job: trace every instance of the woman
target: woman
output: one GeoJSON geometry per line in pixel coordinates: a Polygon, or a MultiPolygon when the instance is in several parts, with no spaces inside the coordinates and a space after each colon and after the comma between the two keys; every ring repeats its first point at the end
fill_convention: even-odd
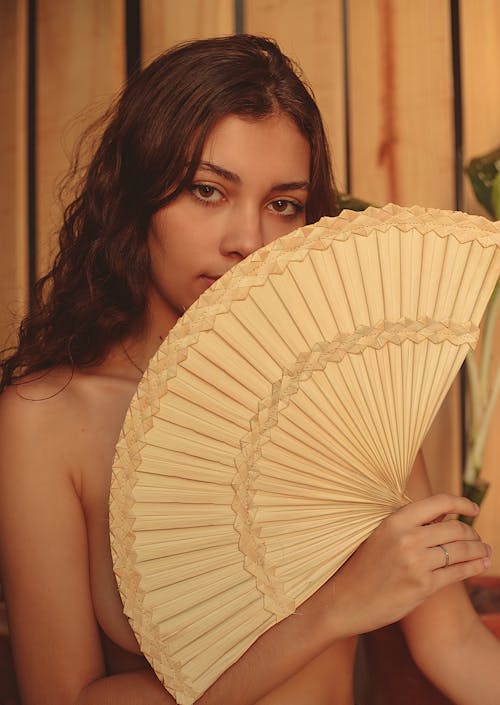
{"type": "MultiPolygon", "coordinates": [[[[67,209],[60,235],[60,252],[49,274],[37,284],[34,310],[21,326],[19,348],[4,360],[0,417],[0,536],[1,568],[23,705],[167,704],[173,702],[143,659],[121,607],[112,570],[108,533],[107,505],[113,452],[126,411],[147,362],[182,312],[225,271],[258,248],[301,225],[337,212],[325,135],[315,101],[274,43],[261,38],[242,35],[187,44],[166,53],[133,79],[111,111],[102,138],[76,199],[67,209]]],[[[262,636],[199,700],[200,704],[352,704],[352,673],[355,635],[406,616],[408,639],[421,663],[441,686],[466,705],[498,702],[500,687],[491,673],[500,648],[479,624],[456,583],[488,567],[488,550],[473,529],[453,521],[432,523],[447,512],[474,515],[478,510],[468,500],[443,495],[417,501],[386,520],[336,575],[301,607],[300,616],[291,616],[262,636]],[[447,654],[436,664],[426,655],[421,624],[444,621],[448,628],[447,654]],[[464,683],[462,657],[478,663],[476,681],[464,683]],[[473,645],[457,659],[451,641],[473,645]],[[443,543],[451,563],[443,567],[443,543]]],[[[424,498],[429,492],[421,459],[417,461],[408,492],[424,498]]]]}

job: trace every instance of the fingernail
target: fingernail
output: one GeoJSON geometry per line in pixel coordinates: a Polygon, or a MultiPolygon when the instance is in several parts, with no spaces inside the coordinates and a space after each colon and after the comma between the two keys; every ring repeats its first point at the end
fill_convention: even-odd
{"type": "Polygon", "coordinates": [[[483,564],[485,569],[489,569],[491,567],[492,563],[491,559],[488,557],[483,559],[483,564]]]}
{"type": "Polygon", "coordinates": [[[478,513],[480,508],[479,509],[479,505],[477,503],[473,503],[473,506],[476,513],[478,513]]]}
{"type": "Polygon", "coordinates": [[[486,544],[486,548],[488,557],[490,557],[492,553],[492,547],[490,545],[486,544]]]}

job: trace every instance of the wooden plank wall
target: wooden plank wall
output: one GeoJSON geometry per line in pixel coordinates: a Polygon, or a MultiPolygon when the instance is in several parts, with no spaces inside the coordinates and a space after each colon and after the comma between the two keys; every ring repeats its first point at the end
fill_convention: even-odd
{"type": "MultiPolygon", "coordinates": [[[[300,63],[323,111],[332,148],[336,179],[339,187],[376,204],[392,202],[481,212],[465,180],[456,185],[456,134],[457,84],[462,92],[462,133],[459,140],[464,160],[500,145],[500,0],[308,0],[185,0],[181,3],[164,0],[138,0],[143,64],[176,41],[246,31],[274,36],[289,55],[300,63]],[[462,70],[460,84],[454,83],[453,53],[462,70]],[[460,21],[460,35],[453,34],[453,16],[460,21]]],[[[0,7],[0,95],[2,110],[0,117],[0,235],[3,253],[0,265],[0,335],[2,344],[11,328],[9,309],[25,307],[28,283],[27,146],[27,15],[30,7],[36,31],[35,153],[35,237],[37,244],[36,271],[44,271],[54,244],[54,232],[60,215],[55,203],[56,184],[64,172],[77,133],[105,107],[114,91],[124,82],[126,70],[126,8],[134,4],[123,0],[2,0],[0,7]]],[[[435,488],[458,491],[461,459],[459,385],[454,386],[423,448],[435,488]]],[[[500,536],[500,480],[496,466],[500,451],[499,435],[492,433],[487,451],[487,474],[494,482],[478,526],[492,543],[500,536]]],[[[500,558],[496,557],[495,571],[500,573],[500,558]]],[[[494,423],[500,424],[500,408],[494,423]]]]}
{"type": "Polygon", "coordinates": [[[143,63],[147,63],[168,47],[183,41],[232,34],[235,29],[233,0],[189,0],[182,2],[164,2],[160,0],[143,0],[141,5],[142,39],[142,55],[143,63]]]}
{"type": "Polygon", "coordinates": [[[37,0],[35,21],[37,34],[36,59],[36,178],[37,234],[39,245],[37,255],[37,272],[44,273],[56,246],[54,235],[59,221],[58,184],[64,175],[76,141],[85,128],[105,110],[111,97],[125,80],[124,6],[121,0],[70,0],[66,2],[51,0],[37,0]]]}
{"type": "Polygon", "coordinates": [[[13,343],[14,323],[25,309],[28,289],[28,246],[26,169],[27,95],[26,75],[27,71],[26,43],[27,39],[27,2],[10,0],[3,3],[0,24],[0,106],[9,106],[9,110],[2,107],[0,114],[0,321],[0,347],[13,343]]]}

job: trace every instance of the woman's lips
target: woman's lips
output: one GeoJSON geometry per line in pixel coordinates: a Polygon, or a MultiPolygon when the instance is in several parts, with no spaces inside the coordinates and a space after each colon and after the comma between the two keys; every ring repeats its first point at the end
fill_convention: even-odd
{"type": "Polygon", "coordinates": [[[206,284],[207,288],[209,287],[217,281],[220,277],[220,275],[214,275],[216,276],[208,275],[201,275],[201,277],[202,281],[206,284]]]}

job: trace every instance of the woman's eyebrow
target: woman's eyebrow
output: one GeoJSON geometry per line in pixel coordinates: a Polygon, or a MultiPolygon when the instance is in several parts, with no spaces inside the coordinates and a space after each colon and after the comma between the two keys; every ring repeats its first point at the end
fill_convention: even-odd
{"type": "MultiPolygon", "coordinates": [[[[241,184],[241,180],[238,175],[222,167],[207,161],[202,161],[199,165],[199,169],[205,169],[213,172],[219,176],[229,181],[237,184],[241,184]]],[[[273,185],[270,190],[274,191],[309,190],[310,185],[308,181],[291,181],[273,185]]]]}
{"type": "Polygon", "coordinates": [[[238,175],[210,162],[203,161],[199,163],[199,168],[208,170],[213,172],[219,176],[225,179],[234,183],[241,183],[241,179],[238,175]]]}
{"type": "Polygon", "coordinates": [[[274,185],[271,189],[273,191],[280,191],[303,190],[309,190],[310,186],[309,181],[297,181],[295,182],[287,182],[279,184],[274,185]]]}

